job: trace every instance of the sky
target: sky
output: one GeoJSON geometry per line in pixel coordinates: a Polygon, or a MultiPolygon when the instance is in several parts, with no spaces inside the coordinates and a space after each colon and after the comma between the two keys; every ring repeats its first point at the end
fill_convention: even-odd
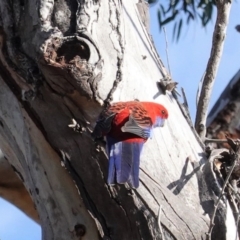
{"type": "Polygon", "coordinates": [[[14,206],[10,204],[6,201],[0,198],[0,240],[40,240],[41,238],[41,229],[38,224],[37,224],[30,219],[23,213],[14,206]]]}
{"type": "MultiPolygon", "coordinates": [[[[173,23],[165,26],[168,43],[168,53],[171,73],[173,80],[179,83],[178,85],[179,93],[182,86],[183,87],[187,97],[190,112],[192,119],[195,119],[196,109],[196,95],[199,83],[206,68],[210,53],[212,40],[212,36],[216,17],[216,9],[215,9],[213,18],[210,24],[205,28],[201,27],[200,21],[191,23],[190,25],[184,25],[182,29],[182,33],[178,42],[172,40],[173,23]]],[[[209,110],[210,110],[227,84],[240,68],[240,64],[239,60],[240,56],[240,33],[235,30],[236,25],[240,24],[240,3],[233,0],[227,31],[227,35],[225,41],[222,58],[219,67],[218,72],[212,94],[209,110]]],[[[166,48],[165,37],[163,31],[160,32],[158,23],[157,14],[158,4],[157,4],[150,8],[151,31],[157,50],[166,68],[167,67],[166,48]]]]}
{"type": "MultiPolygon", "coordinates": [[[[199,82],[205,70],[210,53],[215,17],[205,30],[201,27],[200,23],[193,23],[189,26],[183,25],[182,33],[178,42],[172,41],[172,32],[173,24],[166,25],[166,32],[168,40],[168,52],[172,77],[175,81],[179,83],[179,88],[183,87],[187,97],[189,108],[192,119],[195,119],[196,107],[196,94],[199,82]]],[[[235,30],[235,26],[240,24],[240,3],[234,1],[232,6],[224,49],[215,84],[212,94],[209,111],[223,90],[230,80],[240,68],[240,64],[239,60],[240,56],[240,34],[235,30]]],[[[41,240],[41,228],[18,209],[8,203],[0,198],[0,240],[41,240]]],[[[166,47],[164,33],[159,31],[157,15],[158,4],[150,7],[151,32],[158,52],[165,66],[167,66],[166,55],[166,47]]]]}

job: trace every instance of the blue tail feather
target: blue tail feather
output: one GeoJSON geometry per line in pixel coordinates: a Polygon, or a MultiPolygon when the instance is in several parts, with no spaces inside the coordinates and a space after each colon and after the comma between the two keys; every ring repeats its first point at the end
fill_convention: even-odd
{"type": "Polygon", "coordinates": [[[143,143],[132,143],[133,145],[134,150],[133,153],[134,154],[133,159],[134,159],[132,169],[129,180],[128,182],[131,187],[137,188],[139,185],[139,172],[140,158],[141,150],[142,152],[143,143]]]}
{"type": "Polygon", "coordinates": [[[128,182],[131,187],[137,188],[139,185],[139,165],[140,155],[143,145],[143,143],[133,142],[117,142],[113,139],[109,137],[107,137],[108,148],[109,158],[109,167],[108,180],[108,184],[120,183],[124,183],[128,182]]]}
{"type": "Polygon", "coordinates": [[[108,137],[107,138],[107,144],[109,160],[108,178],[107,182],[109,183],[107,184],[112,184],[116,183],[116,174],[115,161],[113,151],[112,149],[115,143],[115,142],[112,138],[108,137]]]}

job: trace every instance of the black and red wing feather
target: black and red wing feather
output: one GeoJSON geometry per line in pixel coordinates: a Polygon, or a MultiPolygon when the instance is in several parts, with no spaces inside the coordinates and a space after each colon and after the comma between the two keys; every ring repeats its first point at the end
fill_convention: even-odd
{"type": "Polygon", "coordinates": [[[148,139],[149,133],[144,130],[150,131],[153,124],[152,120],[147,111],[141,103],[137,101],[132,101],[128,102],[121,102],[115,103],[110,106],[102,111],[96,125],[92,135],[95,139],[103,136],[110,132],[112,127],[112,121],[115,128],[119,128],[118,130],[114,128],[114,131],[119,130],[124,124],[128,122],[128,127],[127,125],[123,132],[129,132],[144,138],[144,139],[148,139]],[[134,122],[133,126],[130,125],[134,122]]]}

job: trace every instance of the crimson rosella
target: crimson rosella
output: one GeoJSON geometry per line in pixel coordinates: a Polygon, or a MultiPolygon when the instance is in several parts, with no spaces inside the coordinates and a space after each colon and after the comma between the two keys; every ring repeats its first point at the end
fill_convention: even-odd
{"type": "Polygon", "coordinates": [[[136,188],[139,186],[139,169],[140,155],[143,145],[151,135],[153,128],[163,126],[164,122],[168,117],[168,112],[166,108],[158,103],[150,102],[128,101],[130,102],[117,102],[102,111],[92,134],[95,139],[106,136],[108,150],[109,160],[108,184],[121,183],[128,183],[131,187],[136,188]]]}

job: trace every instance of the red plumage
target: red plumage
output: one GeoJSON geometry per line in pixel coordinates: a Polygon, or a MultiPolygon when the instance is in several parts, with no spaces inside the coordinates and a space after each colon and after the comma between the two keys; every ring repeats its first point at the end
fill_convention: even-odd
{"type": "Polygon", "coordinates": [[[109,164],[109,172],[108,183],[110,184],[115,182],[122,183],[128,182],[133,187],[138,187],[139,158],[143,143],[151,136],[152,129],[155,127],[162,126],[164,122],[164,120],[168,118],[168,112],[166,108],[160,104],[152,102],[128,101],[130,102],[119,102],[113,104],[104,110],[100,115],[94,130],[93,133],[93,137],[96,138],[107,136],[110,166],[109,164]]]}

